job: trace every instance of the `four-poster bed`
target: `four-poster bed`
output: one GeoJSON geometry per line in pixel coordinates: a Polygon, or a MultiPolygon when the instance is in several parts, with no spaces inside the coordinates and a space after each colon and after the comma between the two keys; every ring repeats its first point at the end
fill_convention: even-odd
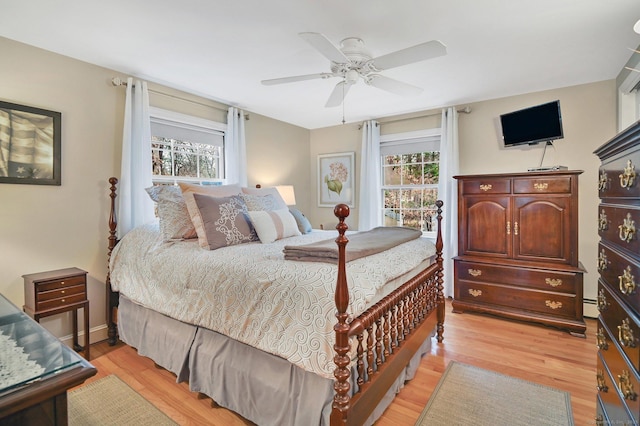
{"type": "Polygon", "coordinates": [[[210,251],[202,249],[192,242],[156,242],[153,226],[133,230],[120,242],[116,236],[117,223],[115,209],[117,178],[110,178],[109,249],[109,272],[107,276],[107,314],[109,342],[114,345],[118,337],[161,366],[175,373],[178,381],[188,381],[191,389],[208,395],[216,402],[259,424],[370,424],[380,415],[406,380],[413,377],[421,356],[429,351],[431,336],[443,341],[444,311],[441,220],[442,202],[437,202],[437,239],[431,250],[423,238],[418,238],[377,254],[347,262],[349,236],[345,222],[350,209],[342,203],[333,209],[337,219],[337,264],[284,260],[282,245],[335,238],[335,233],[293,237],[267,244],[251,243],[210,251]],[[186,250],[186,257],[205,259],[204,272],[189,263],[179,267],[167,264],[179,251],[186,250]],[[169,268],[170,284],[166,287],[156,281],[163,268],[169,268]],[[269,312],[266,319],[254,318],[255,311],[269,312]],[[404,271],[390,271],[398,264],[404,264],[404,271]],[[223,277],[213,284],[208,281],[214,275],[223,277]],[[136,262],[141,270],[127,268],[136,262]],[[150,281],[143,289],[140,281],[150,281]],[[242,269],[245,263],[250,266],[247,272],[242,269]],[[247,311],[238,318],[236,311],[247,311]],[[151,306],[155,298],[160,306],[151,306]]]}

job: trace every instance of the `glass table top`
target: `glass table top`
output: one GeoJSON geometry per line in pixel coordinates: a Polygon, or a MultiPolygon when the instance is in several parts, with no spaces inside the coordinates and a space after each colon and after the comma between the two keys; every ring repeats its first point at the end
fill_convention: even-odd
{"type": "Polygon", "coordinates": [[[70,368],[83,362],[81,357],[8,300],[0,294],[0,396],[17,389],[28,383],[46,378],[59,372],[70,368]]]}

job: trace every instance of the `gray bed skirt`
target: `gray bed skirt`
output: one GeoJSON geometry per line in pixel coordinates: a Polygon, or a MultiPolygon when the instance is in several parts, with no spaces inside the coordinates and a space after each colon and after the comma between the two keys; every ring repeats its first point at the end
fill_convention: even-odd
{"type": "MultiPolygon", "coordinates": [[[[140,355],[151,358],[158,365],[174,373],[178,382],[188,381],[191,391],[204,393],[213,399],[216,403],[233,411],[259,425],[329,425],[334,381],[304,370],[277,356],[259,350],[210,330],[181,322],[136,304],[120,294],[118,313],[118,329],[120,340],[137,349],[140,355]]],[[[413,379],[423,355],[430,351],[432,338],[428,338],[370,417],[366,424],[371,424],[380,417],[407,380],[413,379]]]]}

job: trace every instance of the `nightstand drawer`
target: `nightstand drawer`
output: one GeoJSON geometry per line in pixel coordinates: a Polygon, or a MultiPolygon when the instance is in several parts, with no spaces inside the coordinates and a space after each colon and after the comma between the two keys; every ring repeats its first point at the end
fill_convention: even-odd
{"type": "Polygon", "coordinates": [[[37,304],[53,299],[60,298],[68,298],[71,296],[84,296],[86,299],[86,286],[83,284],[74,286],[60,288],[48,291],[42,291],[37,293],[37,304]]]}
{"type": "Polygon", "coordinates": [[[69,277],[64,279],[53,280],[44,282],[40,282],[36,284],[36,292],[44,292],[57,289],[76,286],[81,284],[84,285],[86,280],[84,276],[77,276],[73,277],[69,277]]]}
{"type": "Polygon", "coordinates": [[[40,302],[37,303],[37,311],[45,311],[74,304],[80,302],[86,301],[86,296],[83,291],[83,293],[78,294],[60,298],[52,299],[40,302]]]}

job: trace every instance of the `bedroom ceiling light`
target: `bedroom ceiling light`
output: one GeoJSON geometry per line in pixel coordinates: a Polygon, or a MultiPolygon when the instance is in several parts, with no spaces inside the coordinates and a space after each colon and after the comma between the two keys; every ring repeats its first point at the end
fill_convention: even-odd
{"type": "Polygon", "coordinates": [[[633,28],[636,33],[640,34],[640,20],[638,20],[635,24],[633,28]]]}
{"type": "Polygon", "coordinates": [[[296,204],[295,194],[293,185],[279,185],[275,187],[280,194],[284,201],[287,206],[291,206],[296,204]]]}

